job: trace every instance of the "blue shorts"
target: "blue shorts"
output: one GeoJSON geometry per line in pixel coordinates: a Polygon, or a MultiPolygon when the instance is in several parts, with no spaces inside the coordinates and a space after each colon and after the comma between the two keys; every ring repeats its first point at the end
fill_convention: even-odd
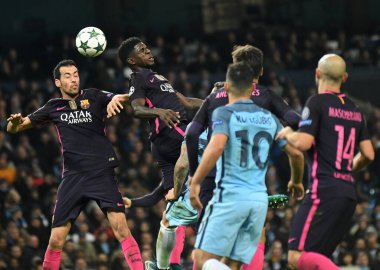
{"type": "Polygon", "coordinates": [[[52,227],[57,227],[61,226],[67,222],[75,220],[82,210],[90,200],[95,200],[103,212],[110,211],[125,212],[125,209],[121,194],[118,189],[113,169],[108,169],[94,170],[64,177],[58,189],[56,203],[53,214],[52,227]]]}
{"type": "Polygon", "coordinates": [[[201,222],[196,239],[195,247],[204,251],[220,256],[224,256],[243,263],[249,264],[256,250],[265,221],[268,207],[268,201],[233,201],[217,202],[212,199],[206,209],[205,214],[201,222]]]}
{"type": "Polygon", "coordinates": [[[198,213],[196,209],[192,207],[190,202],[189,195],[189,190],[187,189],[180,195],[177,201],[171,202],[167,204],[166,211],[166,218],[169,222],[169,226],[185,226],[192,225],[196,223],[198,219],[198,213]]]}

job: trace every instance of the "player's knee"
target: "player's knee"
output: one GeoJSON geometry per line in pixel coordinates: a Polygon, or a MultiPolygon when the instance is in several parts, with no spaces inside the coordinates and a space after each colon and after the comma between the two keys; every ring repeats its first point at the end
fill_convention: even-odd
{"type": "Polygon", "coordinates": [[[55,250],[61,250],[63,247],[65,243],[65,240],[66,236],[64,236],[57,234],[51,234],[49,241],[49,245],[50,249],[55,250]]]}
{"type": "Polygon", "coordinates": [[[288,255],[288,263],[290,268],[293,269],[297,269],[297,266],[299,258],[301,254],[299,251],[289,250],[288,255]]]}

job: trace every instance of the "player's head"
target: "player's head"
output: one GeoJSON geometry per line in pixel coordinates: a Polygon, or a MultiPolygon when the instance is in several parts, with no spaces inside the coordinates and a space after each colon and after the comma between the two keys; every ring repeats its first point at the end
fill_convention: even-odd
{"type": "Polygon", "coordinates": [[[252,77],[254,73],[250,65],[246,62],[242,61],[243,62],[238,62],[230,64],[227,71],[226,78],[225,89],[228,93],[238,97],[245,96],[250,96],[252,91],[252,77]]]}
{"type": "Polygon", "coordinates": [[[339,86],[348,79],[348,75],[346,69],[346,64],[343,58],[338,55],[334,54],[326,54],[319,60],[318,65],[316,69],[315,76],[317,85],[322,81],[326,82],[329,85],[335,86],[339,86]]]}
{"type": "Polygon", "coordinates": [[[140,38],[136,37],[130,37],[121,43],[118,49],[118,53],[119,57],[123,64],[127,64],[130,68],[139,67],[149,67],[154,65],[154,58],[149,48],[144,44],[140,38]]]}
{"type": "Polygon", "coordinates": [[[244,61],[248,63],[251,67],[254,73],[253,77],[254,79],[258,79],[263,73],[263,52],[258,48],[251,45],[246,45],[242,46],[238,45],[240,46],[234,46],[233,50],[231,54],[232,54],[233,63],[244,61]]]}
{"type": "Polygon", "coordinates": [[[60,90],[63,96],[67,95],[69,97],[73,98],[77,96],[79,92],[79,87],[80,83],[79,72],[76,64],[73,60],[67,59],[59,62],[56,66],[53,71],[54,81],[55,79],[55,84],[60,90]]]}

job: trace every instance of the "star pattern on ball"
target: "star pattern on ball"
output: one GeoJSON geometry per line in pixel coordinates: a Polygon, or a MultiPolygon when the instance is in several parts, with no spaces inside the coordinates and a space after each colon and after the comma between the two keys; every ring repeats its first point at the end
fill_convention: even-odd
{"type": "Polygon", "coordinates": [[[78,47],[81,48],[82,48],[85,52],[87,48],[88,50],[89,46],[87,44],[87,40],[86,42],[80,41],[81,43],[82,44],[78,47]]]}
{"type": "Polygon", "coordinates": [[[101,34],[97,32],[96,33],[95,29],[92,29],[92,31],[88,32],[90,34],[90,38],[95,37],[96,37],[101,34]]]}
{"type": "Polygon", "coordinates": [[[98,52],[96,53],[103,51],[104,50],[103,45],[105,44],[102,44],[98,43],[97,47],[93,48],[98,52]]]}

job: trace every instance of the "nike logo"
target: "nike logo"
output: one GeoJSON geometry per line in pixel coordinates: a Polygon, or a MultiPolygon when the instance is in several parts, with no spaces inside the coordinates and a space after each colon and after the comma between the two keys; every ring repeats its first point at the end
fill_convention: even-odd
{"type": "Polygon", "coordinates": [[[121,203],[117,203],[117,206],[122,207],[120,206],[124,206],[125,205],[121,203]]]}
{"type": "Polygon", "coordinates": [[[154,77],[151,77],[153,78],[149,80],[151,84],[152,83],[154,82],[154,77]]]}
{"type": "Polygon", "coordinates": [[[57,107],[56,110],[58,111],[62,110],[67,106],[62,106],[64,107],[57,107]]]}

